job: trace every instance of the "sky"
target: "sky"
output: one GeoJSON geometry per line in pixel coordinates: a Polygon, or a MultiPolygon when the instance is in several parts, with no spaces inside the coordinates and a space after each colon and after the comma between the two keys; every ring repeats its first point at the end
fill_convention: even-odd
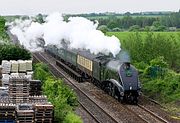
{"type": "Polygon", "coordinates": [[[15,15],[19,14],[28,15],[35,15],[39,13],[49,14],[55,12],[65,13],[68,14],[86,13],[90,13],[115,12],[120,13],[131,12],[135,12],[156,11],[179,11],[180,7],[180,0],[0,0],[0,15],[15,15]]]}

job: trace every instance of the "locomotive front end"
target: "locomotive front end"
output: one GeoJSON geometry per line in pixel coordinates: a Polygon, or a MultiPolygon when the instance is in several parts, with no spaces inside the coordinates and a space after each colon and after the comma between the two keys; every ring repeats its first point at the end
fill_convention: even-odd
{"type": "Polygon", "coordinates": [[[138,71],[128,62],[123,63],[120,67],[119,70],[120,81],[124,91],[123,100],[135,104],[138,102],[138,97],[140,94],[140,85],[138,77],[138,71]]]}

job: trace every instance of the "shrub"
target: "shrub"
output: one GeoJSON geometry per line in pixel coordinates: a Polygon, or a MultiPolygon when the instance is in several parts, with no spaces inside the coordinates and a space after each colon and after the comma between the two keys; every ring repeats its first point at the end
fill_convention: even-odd
{"type": "MultiPolygon", "coordinates": [[[[46,65],[42,63],[37,63],[39,64],[34,65],[35,69],[34,74],[35,79],[40,79],[43,83],[43,91],[46,96],[47,94],[48,99],[55,107],[54,111],[55,113],[55,119],[57,122],[61,122],[65,120],[67,121],[66,117],[76,118],[76,119],[71,119],[69,122],[72,120],[73,121],[76,121],[77,118],[78,116],[70,114],[68,113],[74,111],[78,104],[77,97],[75,93],[66,85],[65,85],[61,79],[54,78],[52,75],[50,75],[47,65],[46,65]],[[70,116],[66,116],[69,114],[70,116]]],[[[79,121],[81,120],[77,120],[79,121]]],[[[80,122],[76,122],[78,123],[80,122]]]]}
{"type": "Polygon", "coordinates": [[[82,121],[80,117],[71,112],[67,112],[69,113],[67,114],[63,123],[82,123],[82,121]]]}

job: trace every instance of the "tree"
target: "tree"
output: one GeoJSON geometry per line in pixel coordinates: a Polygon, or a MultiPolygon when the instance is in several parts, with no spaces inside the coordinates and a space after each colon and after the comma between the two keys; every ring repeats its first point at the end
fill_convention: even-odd
{"type": "Polygon", "coordinates": [[[108,22],[107,25],[108,28],[111,29],[118,27],[118,24],[114,21],[116,20],[112,20],[108,22]]]}
{"type": "Polygon", "coordinates": [[[2,60],[17,60],[21,59],[23,60],[27,60],[31,58],[31,56],[30,52],[27,51],[27,50],[15,45],[9,44],[0,44],[0,64],[2,60]]]}
{"type": "Polygon", "coordinates": [[[98,30],[102,31],[105,35],[107,33],[105,32],[109,31],[109,29],[106,25],[102,25],[98,27],[98,30]]]}
{"type": "Polygon", "coordinates": [[[138,25],[134,25],[130,27],[129,31],[139,31],[140,30],[140,26],[138,25]]]}
{"type": "Polygon", "coordinates": [[[43,18],[43,15],[42,14],[38,14],[35,19],[36,21],[36,22],[40,23],[44,23],[45,22],[43,18]]]}

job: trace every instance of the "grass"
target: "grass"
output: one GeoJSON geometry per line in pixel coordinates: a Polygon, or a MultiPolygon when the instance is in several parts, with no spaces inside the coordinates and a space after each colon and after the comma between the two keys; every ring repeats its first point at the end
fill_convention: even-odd
{"type": "MultiPolygon", "coordinates": [[[[118,39],[123,40],[127,39],[130,35],[137,33],[135,32],[107,32],[108,37],[109,36],[112,36],[113,35],[117,37],[118,39]]],[[[180,40],[180,32],[152,32],[155,34],[160,34],[164,36],[174,36],[175,38],[179,38],[180,40]]],[[[145,37],[145,34],[148,32],[140,32],[138,33],[142,34],[143,37],[145,37]]]]}

